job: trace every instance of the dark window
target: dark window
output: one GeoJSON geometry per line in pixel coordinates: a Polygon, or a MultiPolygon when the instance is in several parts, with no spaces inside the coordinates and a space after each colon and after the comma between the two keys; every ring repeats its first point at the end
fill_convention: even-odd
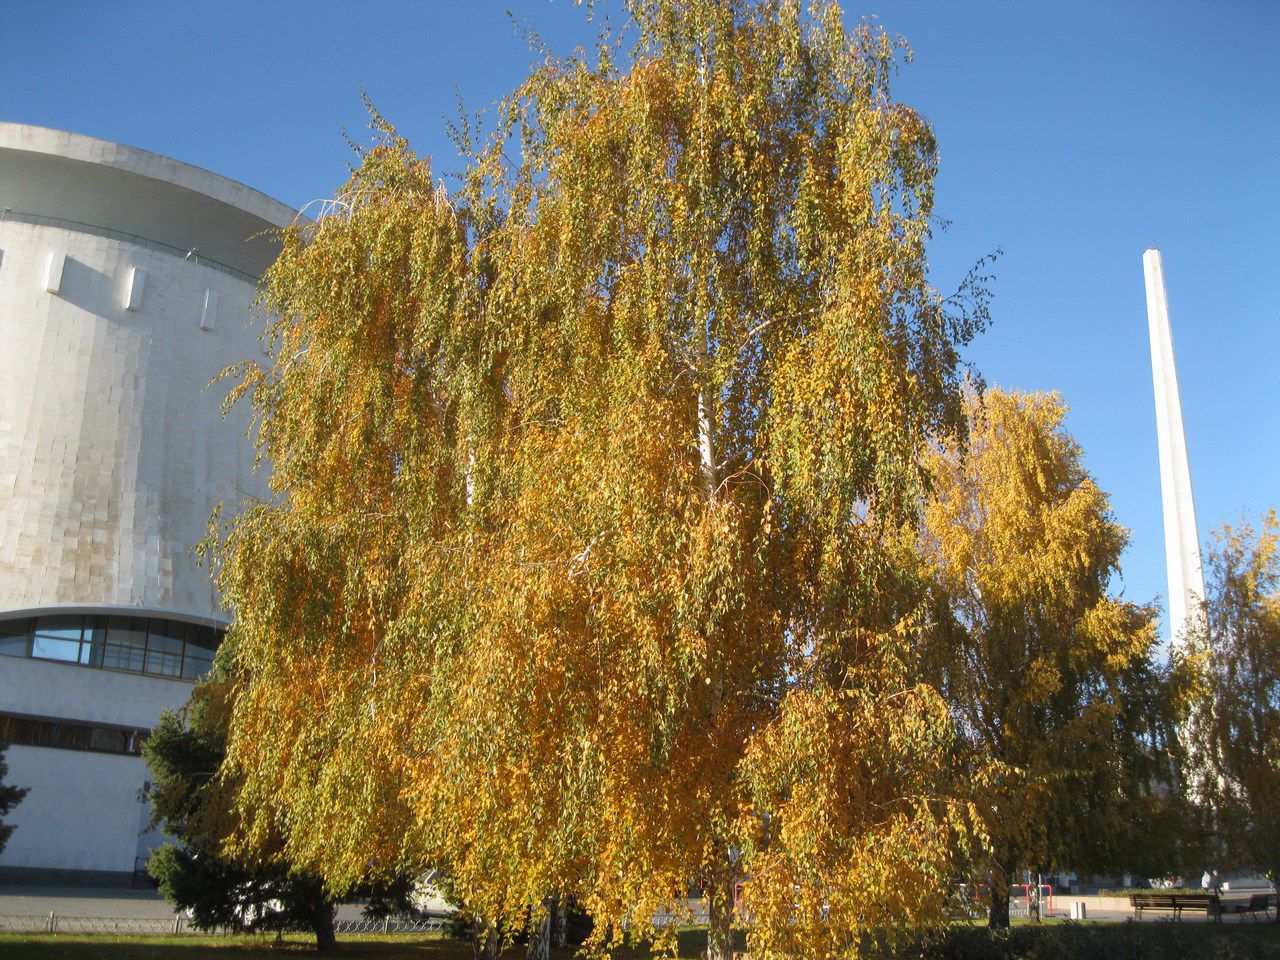
{"type": "Polygon", "coordinates": [[[79,661],[80,642],[61,638],[47,637],[36,635],[33,640],[31,650],[31,656],[35,658],[64,661],[74,663],[79,661]]]}
{"type": "Polygon", "coordinates": [[[104,667],[141,673],[144,669],[147,632],[147,622],[145,618],[137,617],[111,617],[108,622],[103,663],[104,667]]]}
{"type": "Polygon", "coordinates": [[[119,753],[130,753],[131,732],[126,730],[95,727],[90,729],[89,744],[88,748],[92,750],[119,753]]]}
{"type": "Polygon", "coordinates": [[[14,744],[83,751],[138,755],[149,731],[50,718],[29,717],[16,714],[0,713],[0,740],[14,744]]]}
{"type": "Polygon", "coordinates": [[[180,676],[182,672],[182,657],[187,635],[191,631],[188,624],[170,621],[152,620],[148,637],[145,672],[167,676],[180,676]]]}
{"type": "Polygon", "coordinates": [[[85,618],[85,624],[79,662],[86,665],[103,667],[106,639],[107,618],[103,616],[91,616],[85,618]]]}
{"type": "Polygon", "coordinates": [[[29,653],[31,626],[31,620],[13,620],[0,623],[0,654],[12,656],[27,657],[29,653]]]}
{"type": "Polygon", "coordinates": [[[217,649],[224,631],[205,625],[192,625],[192,632],[188,642],[199,648],[206,650],[211,654],[217,649]]]}
{"type": "Polygon", "coordinates": [[[15,743],[23,743],[32,744],[36,743],[36,729],[33,721],[19,718],[6,718],[0,719],[0,740],[15,743]]]}
{"type": "Polygon", "coordinates": [[[188,679],[199,679],[212,667],[213,651],[196,646],[186,646],[183,666],[183,676],[188,679]]]}
{"type": "Polygon", "coordinates": [[[42,636],[62,639],[79,642],[82,635],[84,617],[79,615],[52,615],[38,618],[35,622],[35,633],[42,636]]]}
{"type": "Polygon", "coordinates": [[[94,731],[93,727],[70,723],[51,721],[44,721],[40,724],[44,729],[47,745],[65,749],[86,750],[90,748],[94,731]]]}

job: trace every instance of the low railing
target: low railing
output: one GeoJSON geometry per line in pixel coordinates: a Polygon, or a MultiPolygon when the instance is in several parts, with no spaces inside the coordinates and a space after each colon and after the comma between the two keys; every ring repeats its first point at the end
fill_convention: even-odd
{"type": "MultiPolygon", "coordinates": [[[[1030,918],[1032,901],[1031,894],[1032,886],[1025,884],[1013,884],[1011,890],[1010,918],[1030,918]],[[1023,891],[1020,895],[1016,891],[1023,891]]],[[[1040,884],[1039,889],[1039,912],[1041,917],[1052,917],[1054,908],[1054,887],[1049,884],[1040,884]]]]}
{"type": "Polygon", "coordinates": [[[445,918],[432,917],[417,919],[408,918],[404,919],[388,918],[380,920],[367,919],[339,920],[335,923],[335,933],[339,935],[362,934],[418,934],[441,933],[446,931],[448,922],[445,918]]]}
{"type": "Polygon", "coordinates": [[[83,933],[106,934],[173,935],[198,932],[188,928],[186,919],[180,915],[169,918],[122,918],[63,916],[52,912],[46,916],[36,915],[0,915],[0,932],[31,933],[83,933]]]}
{"type": "MultiPolygon", "coordinates": [[[[124,918],[65,916],[52,912],[47,915],[0,915],[0,932],[33,933],[168,935],[231,935],[245,932],[234,927],[210,931],[196,930],[185,916],[178,914],[171,918],[124,918]]],[[[423,918],[349,919],[335,921],[335,935],[380,934],[438,934],[446,931],[448,920],[440,917],[423,918]]]]}

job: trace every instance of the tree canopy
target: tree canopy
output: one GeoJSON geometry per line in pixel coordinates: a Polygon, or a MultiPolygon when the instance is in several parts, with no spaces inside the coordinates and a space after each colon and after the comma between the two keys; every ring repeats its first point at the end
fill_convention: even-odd
{"type": "Polygon", "coordinates": [[[1219,529],[1209,560],[1208,596],[1203,616],[1192,619],[1191,650],[1204,668],[1204,695],[1191,713],[1190,740],[1196,765],[1196,788],[1209,814],[1210,827],[1223,862],[1238,869],[1256,870],[1274,879],[1280,875],[1280,521],[1273,509],[1257,525],[1244,521],[1219,529]]]}
{"type": "Polygon", "coordinates": [[[908,559],[927,472],[919,454],[930,436],[963,430],[960,350],[986,322],[986,294],[976,273],[949,298],[930,287],[925,247],[933,229],[937,148],[930,125],[889,91],[905,47],[867,24],[847,29],[836,3],[634,0],[628,46],[605,38],[593,56],[546,57],[498,110],[495,130],[457,125],[466,174],[449,192],[385,121],[375,117],[378,139],[317,221],[295,225],[263,286],[275,360],[238,368],[232,401],[247,395],[257,414],[259,451],[271,470],[271,499],[245,508],[209,544],[225,599],[234,609],[238,675],[226,771],[239,782],[244,841],[282,829],[292,857],[341,885],[433,864],[495,932],[515,930],[552,895],[575,896],[595,919],[598,944],[638,926],[699,877],[710,891],[713,955],[724,956],[736,880],[752,912],[755,955],[856,955],[866,931],[938,919],[957,858],[972,841],[973,811],[959,798],[948,708],[919,675],[920,596],[908,559]]]}
{"type": "Polygon", "coordinates": [[[225,699],[227,688],[225,665],[231,659],[231,646],[223,645],[213,672],[201,685],[183,714],[165,712],[145,742],[143,753],[151,772],[153,822],[177,842],[164,844],[152,856],[147,866],[162,895],[178,908],[187,910],[198,929],[237,928],[280,931],[300,926],[313,932],[320,950],[334,949],[334,904],[320,876],[295,869],[285,856],[278,834],[270,842],[232,852],[226,843],[237,834],[236,783],[218,779],[225,753],[227,714],[225,699]]]}
{"type": "Polygon", "coordinates": [[[973,794],[989,833],[993,924],[1008,924],[1008,888],[1018,869],[1105,870],[1119,864],[1155,877],[1176,866],[1177,842],[1187,814],[1172,789],[1178,786],[1176,725],[1189,690],[1184,673],[1166,671],[1158,654],[1154,609],[1123,600],[1111,588],[1128,535],[1113,517],[1108,498],[1084,467],[1081,449],[1065,430],[1066,405],[1054,394],[1024,394],[994,389],[966,394],[967,441],[951,440],[938,447],[929,461],[936,485],[926,502],[922,556],[930,566],[934,597],[930,671],[955,717],[971,763],[973,794]]]}

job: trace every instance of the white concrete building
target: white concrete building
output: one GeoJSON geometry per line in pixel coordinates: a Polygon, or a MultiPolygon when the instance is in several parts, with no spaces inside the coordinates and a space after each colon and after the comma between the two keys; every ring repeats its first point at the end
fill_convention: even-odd
{"type": "Polygon", "coordinates": [[[18,827],[0,857],[0,880],[128,880],[157,838],[141,834],[149,816],[139,743],[162,709],[180,707],[209,663],[225,622],[206,569],[198,568],[191,548],[203,537],[216,502],[264,492],[264,478],[254,473],[245,410],[224,421],[219,413],[226,386],[205,387],[233,362],[263,357],[258,326],[249,323],[257,279],[276,255],[276,243],[260,233],[292,222],[296,211],[240,184],[165,157],[88,137],[0,122],[0,521],[0,740],[9,741],[10,782],[31,790],[8,820],[18,827]]]}

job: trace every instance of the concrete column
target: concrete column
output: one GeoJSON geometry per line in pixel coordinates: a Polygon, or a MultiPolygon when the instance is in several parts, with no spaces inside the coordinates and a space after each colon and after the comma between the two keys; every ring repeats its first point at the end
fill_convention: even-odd
{"type": "Polygon", "coordinates": [[[1189,616],[1194,616],[1205,593],[1200,547],[1181,407],[1160,250],[1148,248],[1143,256],[1158,439],[1168,582],[1167,602],[1170,620],[1170,645],[1174,648],[1185,639],[1189,616]]]}

